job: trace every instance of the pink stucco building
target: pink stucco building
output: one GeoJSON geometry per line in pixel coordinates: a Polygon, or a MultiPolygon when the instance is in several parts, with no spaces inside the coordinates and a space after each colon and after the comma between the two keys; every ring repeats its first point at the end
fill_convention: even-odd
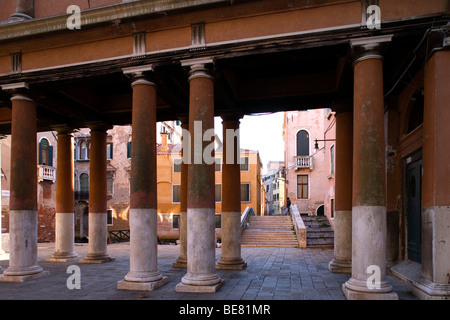
{"type": "Polygon", "coordinates": [[[285,147],[286,181],[286,195],[301,213],[306,212],[310,215],[327,215],[332,223],[334,208],[334,141],[335,137],[334,114],[330,109],[315,109],[306,111],[293,111],[285,112],[283,128],[283,135],[285,147]]]}

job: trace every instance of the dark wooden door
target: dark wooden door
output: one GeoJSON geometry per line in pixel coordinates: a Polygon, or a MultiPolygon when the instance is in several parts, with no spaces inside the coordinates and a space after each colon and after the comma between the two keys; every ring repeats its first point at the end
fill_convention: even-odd
{"type": "Polygon", "coordinates": [[[407,164],[406,172],[407,214],[407,233],[408,257],[409,259],[421,263],[421,195],[422,173],[422,159],[407,164]]]}

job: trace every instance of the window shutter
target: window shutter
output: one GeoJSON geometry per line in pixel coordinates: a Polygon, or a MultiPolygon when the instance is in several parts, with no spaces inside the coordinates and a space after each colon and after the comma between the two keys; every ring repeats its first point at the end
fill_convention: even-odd
{"type": "Polygon", "coordinates": [[[48,164],[49,166],[53,166],[53,146],[49,146],[48,149],[48,164]]]}
{"type": "Polygon", "coordinates": [[[42,144],[43,143],[39,142],[39,146],[38,157],[39,157],[38,162],[39,165],[42,165],[42,144]]]}
{"type": "Polygon", "coordinates": [[[127,158],[131,158],[131,142],[130,140],[127,144],[127,158]]]}

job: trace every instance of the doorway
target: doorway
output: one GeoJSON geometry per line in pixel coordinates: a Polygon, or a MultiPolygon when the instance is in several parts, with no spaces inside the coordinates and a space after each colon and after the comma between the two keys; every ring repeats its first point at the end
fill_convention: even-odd
{"type": "Polygon", "coordinates": [[[324,216],[324,205],[320,205],[317,209],[316,211],[316,215],[319,216],[324,216]]]}
{"type": "Polygon", "coordinates": [[[421,263],[422,252],[421,229],[421,200],[422,178],[422,160],[421,158],[413,160],[411,157],[407,159],[406,172],[406,191],[406,209],[407,255],[410,260],[421,263]]]}

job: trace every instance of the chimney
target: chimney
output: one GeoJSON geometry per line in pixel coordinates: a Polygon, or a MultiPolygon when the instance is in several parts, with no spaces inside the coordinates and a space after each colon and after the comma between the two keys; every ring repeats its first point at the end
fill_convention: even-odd
{"type": "Polygon", "coordinates": [[[161,142],[160,151],[163,152],[167,152],[168,150],[168,133],[164,131],[164,132],[159,133],[161,134],[161,142]]]}

